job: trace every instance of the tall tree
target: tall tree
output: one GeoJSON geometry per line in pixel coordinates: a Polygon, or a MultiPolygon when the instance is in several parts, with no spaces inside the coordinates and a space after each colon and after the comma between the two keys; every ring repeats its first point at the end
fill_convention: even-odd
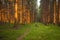
{"type": "Polygon", "coordinates": [[[41,20],[44,24],[48,24],[49,20],[49,15],[50,17],[49,12],[49,0],[41,0],[41,20]]]}
{"type": "Polygon", "coordinates": [[[58,0],[58,11],[59,16],[58,19],[59,17],[58,21],[59,20],[58,24],[60,25],[60,0],[58,0]]]}

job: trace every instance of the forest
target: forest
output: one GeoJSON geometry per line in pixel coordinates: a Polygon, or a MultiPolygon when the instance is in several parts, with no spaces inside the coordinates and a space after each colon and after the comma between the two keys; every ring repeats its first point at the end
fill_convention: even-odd
{"type": "Polygon", "coordinates": [[[59,32],[60,28],[60,0],[0,0],[0,40],[60,40],[60,30],[59,32]]]}

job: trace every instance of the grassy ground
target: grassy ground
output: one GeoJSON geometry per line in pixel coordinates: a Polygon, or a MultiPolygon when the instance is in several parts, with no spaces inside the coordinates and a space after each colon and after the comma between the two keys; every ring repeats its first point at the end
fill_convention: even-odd
{"type": "Polygon", "coordinates": [[[17,26],[20,27],[18,29],[14,29],[13,26],[13,24],[8,24],[10,23],[6,24],[2,26],[0,26],[0,40],[15,40],[21,35],[25,32],[28,27],[28,25],[21,25],[17,26]],[[9,27],[9,25],[10,25],[10,26],[9,27]]]}
{"type": "Polygon", "coordinates": [[[23,35],[24,32],[26,31],[27,28],[30,30],[29,33],[22,40],[60,40],[60,27],[58,27],[57,25],[50,24],[46,26],[46,25],[40,23],[32,23],[32,24],[20,25],[18,26],[19,28],[18,29],[13,29],[13,27],[12,27],[14,25],[10,24],[11,26],[9,27],[9,25],[7,26],[7,24],[5,24],[4,26],[0,26],[0,40],[16,40],[20,35],[23,35]],[[11,29],[10,29],[11,28],[11,29]]]}

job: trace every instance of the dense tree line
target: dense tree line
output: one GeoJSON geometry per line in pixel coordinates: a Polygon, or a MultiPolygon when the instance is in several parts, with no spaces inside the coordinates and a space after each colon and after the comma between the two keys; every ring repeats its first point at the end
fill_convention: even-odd
{"type": "MultiPolygon", "coordinates": [[[[37,5],[37,0],[0,0],[0,24],[1,22],[6,23],[7,22],[14,23],[14,25],[18,24],[19,22],[21,24],[32,23],[38,20],[39,22],[39,19],[37,17],[37,7],[36,9],[37,5]]],[[[40,10],[40,22],[44,23],[45,24],[53,23],[54,24],[60,24],[60,0],[41,0],[40,3],[41,1],[40,10]]]]}
{"type": "Polygon", "coordinates": [[[40,5],[41,11],[41,22],[45,24],[53,23],[54,24],[60,24],[60,0],[41,0],[41,7],[40,5]]]}
{"type": "Polygon", "coordinates": [[[0,13],[1,17],[0,15],[0,22],[1,20],[0,24],[2,22],[6,23],[7,22],[14,23],[14,25],[19,24],[17,23],[23,24],[35,22],[36,16],[36,1],[38,0],[0,0],[0,10],[1,8],[0,13]]]}

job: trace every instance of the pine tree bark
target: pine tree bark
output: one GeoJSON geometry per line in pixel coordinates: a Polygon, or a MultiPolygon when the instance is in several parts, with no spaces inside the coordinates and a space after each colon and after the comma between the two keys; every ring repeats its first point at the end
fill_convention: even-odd
{"type": "Polygon", "coordinates": [[[50,23],[54,23],[53,22],[54,18],[53,20],[54,10],[54,0],[51,0],[50,3],[50,23]]]}

